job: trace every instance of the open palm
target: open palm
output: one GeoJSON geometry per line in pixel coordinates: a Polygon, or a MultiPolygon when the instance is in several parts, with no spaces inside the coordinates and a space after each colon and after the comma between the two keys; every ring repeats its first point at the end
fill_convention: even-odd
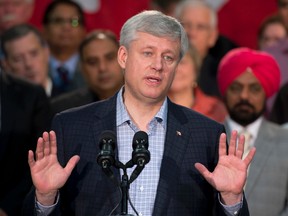
{"type": "Polygon", "coordinates": [[[213,172],[211,172],[203,165],[199,163],[194,164],[196,168],[203,176],[216,190],[220,192],[222,197],[229,196],[238,196],[242,194],[244,185],[246,181],[247,175],[247,170],[254,156],[256,149],[252,148],[246,158],[242,160],[242,155],[243,155],[245,139],[244,136],[240,136],[240,138],[237,147],[237,131],[232,131],[229,147],[228,154],[226,152],[226,134],[221,134],[219,142],[219,159],[218,163],[213,172]]]}
{"type": "Polygon", "coordinates": [[[44,194],[52,193],[56,193],[65,183],[69,177],[73,169],[79,160],[79,156],[76,155],[71,158],[68,163],[64,169],[59,163],[57,157],[57,148],[56,135],[54,131],[44,132],[42,137],[39,138],[37,144],[36,152],[35,153],[36,159],[35,161],[33,151],[29,151],[28,160],[31,172],[33,183],[37,191],[44,194]]]}

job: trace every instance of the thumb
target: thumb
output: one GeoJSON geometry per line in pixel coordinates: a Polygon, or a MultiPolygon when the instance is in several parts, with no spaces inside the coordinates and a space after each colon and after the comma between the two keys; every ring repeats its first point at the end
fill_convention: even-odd
{"type": "Polygon", "coordinates": [[[66,173],[70,176],[71,173],[74,168],[78,162],[79,162],[80,158],[78,155],[74,155],[68,162],[65,168],[64,168],[66,173]]]}
{"type": "Polygon", "coordinates": [[[195,167],[206,180],[208,180],[211,174],[207,168],[203,165],[200,163],[195,163],[194,167],[195,165],[195,167]]]}

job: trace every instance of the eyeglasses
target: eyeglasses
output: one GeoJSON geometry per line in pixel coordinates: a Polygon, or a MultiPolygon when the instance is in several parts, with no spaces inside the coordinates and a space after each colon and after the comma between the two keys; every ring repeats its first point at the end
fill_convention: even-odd
{"type": "Polygon", "coordinates": [[[70,24],[71,26],[75,28],[78,27],[78,26],[83,24],[83,21],[77,17],[71,18],[54,17],[49,19],[49,23],[54,25],[57,26],[62,26],[66,24],[70,24]]]}
{"type": "Polygon", "coordinates": [[[204,24],[193,24],[189,22],[181,22],[182,25],[185,29],[190,30],[195,29],[197,31],[202,31],[200,32],[207,31],[208,31],[212,28],[208,25],[204,24]]]}

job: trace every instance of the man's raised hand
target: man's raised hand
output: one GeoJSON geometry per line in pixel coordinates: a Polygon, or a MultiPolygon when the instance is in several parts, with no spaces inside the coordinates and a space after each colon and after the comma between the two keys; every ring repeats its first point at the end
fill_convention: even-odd
{"type": "Polygon", "coordinates": [[[34,152],[30,150],[28,154],[28,161],[33,182],[36,189],[36,197],[39,202],[43,205],[51,205],[54,203],[57,192],[64,185],[71,174],[72,171],[78,162],[80,158],[78,155],[72,157],[64,168],[59,164],[57,156],[57,146],[56,135],[54,131],[44,132],[42,136],[38,140],[34,159],[34,152]]]}

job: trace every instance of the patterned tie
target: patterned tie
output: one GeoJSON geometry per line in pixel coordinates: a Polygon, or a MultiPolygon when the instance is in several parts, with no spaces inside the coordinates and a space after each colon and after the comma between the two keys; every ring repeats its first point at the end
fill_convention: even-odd
{"type": "Polygon", "coordinates": [[[242,159],[243,158],[245,158],[248,154],[251,148],[251,146],[250,142],[252,137],[251,133],[245,129],[243,130],[238,134],[240,135],[244,135],[245,139],[244,151],[242,159]]]}
{"type": "MultiPolygon", "coordinates": [[[[244,151],[242,158],[244,159],[248,154],[251,148],[251,144],[250,143],[252,136],[250,132],[245,129],[244,129],[239,133],[239,137],[240,135],[244,135],[245,138],[244,151]]],[[[250,169],[250,164],[247,170],[247,177],[248,177],[250,169]]],[[[247,182],[246,182],[244,186],[244,190],[245,190],[247,182]]]]}
{"type": "Polygon", "coordinates": [[[57,69],[57,72],[61,80],[61,82],[60,86],[63,88],[65,88],[67,85],[69,80],[68,79],[68,71],[65,67],[61,66],[60,65],[57,69]]]}

